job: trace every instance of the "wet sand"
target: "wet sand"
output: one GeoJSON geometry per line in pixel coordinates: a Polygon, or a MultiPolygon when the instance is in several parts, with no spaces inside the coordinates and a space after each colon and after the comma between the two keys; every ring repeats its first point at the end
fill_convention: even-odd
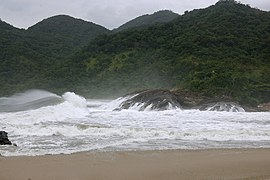
{"type": "Polygon", "coordinates": [[[88,152],[69,155],[51,155],[32,157],[0,157],[0,179],[3,180],[89,180],[139,180],[143,179],[148,180],[163,180],[196,179],[270,179],[270,149],[221,149],[219,150],[179,150],[165,151],[111,152],[88,152]]]}

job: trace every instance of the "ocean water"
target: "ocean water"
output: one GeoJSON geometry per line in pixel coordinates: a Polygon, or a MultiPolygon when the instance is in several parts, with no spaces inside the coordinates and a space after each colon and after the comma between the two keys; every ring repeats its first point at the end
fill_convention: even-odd
{"type": "Polygon", "coordinates": [[[22,155],[31,156],[49,154],[66,154],[85,151],[115,151],[140,150],[194,149],[223,148],[270,148],[270,112],[227,112],[207,111],[174,109],[165,111],[138,111],[135,106],[128,110],[114,111],[121,103],[125,99],[109,100],[102,100],[86,99],[71,92],[68,92],[60,96],[52,93],[40,90],[31,90],[26,92],[9,97],[0,98],[0,129],[9,133],[9,139],[19,146],[0,146],[0,154],[4,156],[15,156],[22,155]]]}

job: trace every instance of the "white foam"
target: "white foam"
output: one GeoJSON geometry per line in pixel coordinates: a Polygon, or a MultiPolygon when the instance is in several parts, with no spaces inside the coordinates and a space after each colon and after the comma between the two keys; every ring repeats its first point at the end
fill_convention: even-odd
{"type": "Polygon", "coordinates": [[[24,111],[9,113],[0,113],[0,122],[2,126],[6,128],[7,131],[12,132],[13,135],[42,135],[53,134],[51,133],[47,133],[44,131],[50,131],[51,126],[43,127],[42,123],[53,122],[64,122],[70,119],[74,120],[86,117],[90,113],[86,107],[86,100],[82,97],[78,96],[73,93],[65,93],[64,97],[68,100],[56,105],[43,107],[38,109],[32,110],[24,111]]]}
{"type": "Polygon", "coordinates": [[[220,102],[218,103],[217,103],[207,109],[207,111],[220,111],[235,112],[245,112],[245,111],[241,106],[231,103],[224,103],[220,102]]]}
{"type": "MultiPolygon", "coordinates": [[[[135,94],[133,95],[121,97],[117,99],[112,101],[107,104],[101,106],[101,109],[106,110],[122,110],[122,106],[126,101],[130,100],[138,95],[139,94],[135,94]]],[[[126,109],[140,111],[152,111],[153,109],[154,104],[147,104],[142,102],[138,102],[132,103],[131,101],[131,105],[126,109]]],[[[176,110],[181,108],[175,107],[170,103],[169,102],[166,109],[169,110],[176,110]]]]}
{"type": "Polygon", "coordinates": [[[82,108],[87,108],[87,102],[85,98],[81,96],[77,95],[73,92],[67,92],[65,93],[61,96],[65,99],[64,100],[72,104],[77,107],[82,108]]]}
{"type": "Polygon", "coordinates": [[[110,102],[101,106],[100,109],[107,110],[114,110],[120,107],[121,104],[127,100],[128,100],[138,95],[136,93],[135,95],[127,96],[118,98],[114,100],[113,100],[110,102]]]}
{"type": "MultiPolygon", "coordinates": [[[[94,100],[88,100],[88,103],[84,98],[72,93],[64,93],[63,98],[67,100],[59,105],[44,107],[39,109],[27,111],[11,113],[0,113],[0,126],[9,133],[10,139],[19,146],[17,149],[12,148],[4,149],[0,146],[0,153],[3,155],[34,155],[67,153],[91,150],[128,150],[174,149],[185,148],[200,148],[257,147],[270,147],[270,113],[253,113],[241,112],[237,113],[229,112],[219,112],[191,110],[145,111],[136,110],[142,105],[138,104],[132,110],[112,111],[124,99],[119,99],[113,102],[94,100]],[[85,105],[89,106],[88,110],[85,105]]],[[[145,109],[151,109],[150,106],[145,109]]]]}

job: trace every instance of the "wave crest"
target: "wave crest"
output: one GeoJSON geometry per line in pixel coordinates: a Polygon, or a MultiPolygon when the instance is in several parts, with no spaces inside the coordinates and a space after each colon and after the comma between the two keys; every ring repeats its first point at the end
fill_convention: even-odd
{"type": "Polygon", "coordinates": [[[36,109],[46,106],[55,105],[60,103],[64,100],[59,96],[53,93],[44,90],[40,90],[34,89],[33,90],[29,90],[22,93],[18,93],[13,95],[9,97],[1,97],[0,100],[0,112],[12,112],[23,111],[27,110],[36,109]]]}
{"type": "Polygon", "coordinates": [[[62,96],[64,100],[72,104],[77,107],[82,108],[87,108],[87,102],[85,98],[76,94],[73,92],[67,92],[62,95],[62,96]]]}
{"type": "Polygon", "coordinates": [[[67,92],[62,95],[63,96],[57,96],[59,95],[44,90],[32,89],[34,90],[29,90],[22,93],[18,93],[13,95],[9,97],[1,97],[0,100],[0,112],[14,112],[32,110],[37,109],[48,106],[52,106],[60,104],[60,103],[67,102],[78,108],[85,108],[87,107],[87,103],[86,99],[72,92],[67,92]]]}

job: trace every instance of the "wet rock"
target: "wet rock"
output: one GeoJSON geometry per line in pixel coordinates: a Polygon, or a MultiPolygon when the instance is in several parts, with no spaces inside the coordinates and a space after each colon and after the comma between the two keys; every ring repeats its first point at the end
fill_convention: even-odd
{"type": "Polygon", "coordinates": [[[208,98],[202,95],[203,94],[193,92],[188,90],[182,89],[175,89],[177,90],[172,90],[172,94],[173,92],[176,97],[177,97],[178,101],[181,105],[183,109],[191,109],[198,105],[199,104],[203,102],[201,101],[206,101],[204,100],[208,98]]]}
{"type": "Polygon", "coordinates": [[[8,133],[4,131],[0,131],[0,145],[12,145],[12,144],[8,138],[7,133],[8,135],[8,133]]]}
{"type": "Polygon", "coordinates": [[[266,103],[260,104],[256,107],[261,111],[265,111],[270,112],[270,102],[266,103]]]}
{"type": "Polygon", "coordinates": [[[177,96],[178,100],[178,101],[182,106],[185,109],[198,109],[202,111],[216,111],[237,112],[244,112],[246,109],[251,110],[246,107],[244,108],[237,103],[235,103],[235,99],[229,96],[224,95],[211,97],[205,96],[203,94],[183,89],[178,89],[173,91],[173,93],[177,96]]]}
{"type": "Polygon", "coordinates": [[[186,109],[198,109],[202,111],[215,111],[238,112],[242,112],[249,111],[247,112],[265,111],[269,111],[269,103],[260,105],[259,107],[253,107],[246,105],[241,104],[241,106],[237,103],[236,99],[232,97],[224,95],[218,96],[214,96],[212,97],[203,95],[202,93],[194,92],[184,89],[174,89],[170,90],[158,89],[153,90],[148,90],[138,91],[127,95],[117,100],[120,103],[114,106],[114,110],[131,109],[142,111],[149,110],[158,110],[179,109],[177,108],[186,109]]]}
{"type": "Polygon", "coordinates": [[[204,104],[199,107],[199,110],[204,111],[217,111],[234,112],[245,112],[244,108],[242,108],[239,104],[232,102],[216,102],[218,103],[214,103],[204,104]]]}
{"type": "Polygon", "coordinates": [[[117,110],[126,109],[135,109],[140,111],[149,110],[160,110],[158,111],[166,110],[182,108],[176,96],[171,91],[167,90],[162,90],[158,89],[156,90],[146,90],[127,95],[127,96],[123,97],[128,99],[126,100],[120,104],[119,108],[115,109],[117,110]]]}

